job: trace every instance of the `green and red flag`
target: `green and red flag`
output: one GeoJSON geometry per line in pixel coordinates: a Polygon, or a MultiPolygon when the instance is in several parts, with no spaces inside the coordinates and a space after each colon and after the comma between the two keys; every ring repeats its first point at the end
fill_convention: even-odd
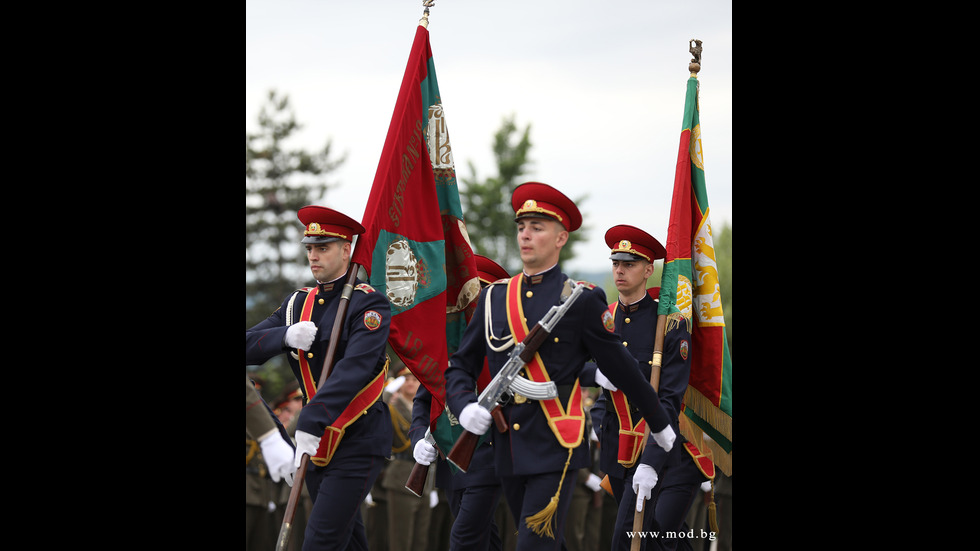
{"type": "Polygon", "coordinates": [[[716,465],[727,474],[731,475],[732,429],[732,367],[727,342],[717,267],[712,238],[701,146],[698,104],[698,83],[696,74],[692,73],[687,83],[685,106],[674,181],[658,314],[667,316],[668,327],[684,318],[691,329],[691,370],[688,390],[685,395],[681,431],[687,439],[710,450],[716,465]],[[705,433],[711,439],[702,439],[705,433]]]}
{"type": "Polygon", "coordinates": [[[389,298],[392,314],[388,344],[432,395],[431,427],[439,442],[435,427],[436,421],[445,411],[445,371],[450,353],[457,348],[466,324],[465,308],[478,297],[480,288],[475,260],[462,215],[451,148],[426,27],[420,24],[416,33],[362,222],[366,230],[359,239],[351,261],[365,267],[370,285],[389,298]]]}

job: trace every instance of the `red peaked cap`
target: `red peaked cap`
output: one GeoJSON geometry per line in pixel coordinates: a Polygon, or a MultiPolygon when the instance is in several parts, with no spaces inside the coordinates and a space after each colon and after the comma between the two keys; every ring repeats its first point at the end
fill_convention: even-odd
{"type": "Polygon", "coordinates": [[[663,245],[656,239],[643,230],[629,225],[618,225],[608,229],[605,235],[605,242],[611,249],[610,260],[635,260],[644,259],[651,262],[657,259],[663,259],[666,255],[666,251],[663,245]]]}
{"type": "Polygon", "coordinates": [[[489,284],[501,279],[509,278],[511,276],[501,266],[494,261],[482,255],[474,255],[478,272],[478,276],[482,283],[489,284]]]}
{"type": "Polygon", "coordinates": [[[537,182],[527,182],[517,186],[512,195],[512,206],[516,214],[515,222],[525,217],[542,217],[557,220],[564,226],[567,231],[574,231],[580,227],[582,222],[582,216],[574,203],[558,190],[546,184],[537,182]]]}
{"type": "Polygon", "coordinates": [[[325,207],[309,205],[302,208],[298,211],[298,217],[305,227],[302,243],[326,243],[340,239],[352,242],[354,236],[365,232],[365,228],[361,224],[342,213],[325,207]]]}

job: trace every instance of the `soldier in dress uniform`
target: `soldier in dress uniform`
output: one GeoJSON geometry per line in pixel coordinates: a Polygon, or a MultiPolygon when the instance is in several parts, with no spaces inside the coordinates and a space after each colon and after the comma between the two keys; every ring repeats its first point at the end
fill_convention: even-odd
{"type": "MultiPolygon", "coordinates": [[[[619,507],[612,545],[613,550],[628,550],[634,540],[626,532],[634,530],[634,518],[638,507],[644,509],[643,531],[658,531],[660,538],[640,538],[643,549],[675,549],[680,540],[676,537],[664,537],[664,533],[681,531],[686,515],[706,478],[692,458],[692,451],[677,426],[690,371],[690,332],[684,318],[672,318],[666,325],[662,354],[658,393],[662,407],[669,414],[671,426],[678,436],[673,448],[668,451],[653,443],[642,444],[647,428],[631,400],[607,380],[602,395],[592,410],[593,421],[600,439],[600,468],[607,474],[619,507]],[[638,493],[646,499],[639,506],[636,497],[638,493]]],[[[666,257],[666,250],[656,239],[642,229],[628,225],[617,225],[606,231],[605,240],[611,250],[612,274],[620,297],[609,307],[614,311],[616,332],[622,337],[624,346],[638,360],[638,367],[646,381],[650,381],[657,328],[659,287],[647,289],[648,279],[654,274],[654,261],[666,257]]]]}
{"type": "MultiPolygon", "coordinates": [[[[653,438],[670,450],[675,435],[655,393],[616,333],[602,289],[589,284],[538,350],[532,362],[524,367],[523,375],[534,381],[552,381],[557,385],[559,397],[538,402],[517,394],[501,408],[508,425],[503,433],[495,425],[491,432],[496,470],[518,529],[518,549],[558,549],[561,545],[564,523],[577,470],[591,464],[580,386],[595,386],[597,370],[584,368],[587,360],[594,358],[604,377],[627,391],[653,429],[653,438]]],[[[577,283],[563,274],[559,265],[559,254],[568,239],[568,233],[581,227],[582,217],[576,205],[557,189],[543,183],[529,182],[518,186],[512,195],[523,273],[483,289],[472,320],[445,373],[448,406],[466,430],[476,434],[485,434],[493,421],[490,412],[477,403],[476,382],[487,357],[490,376],[496,375],[507,360],[509,352],[554,305],[558,305],[577,283]]]]}
{"type": "Polygon", "coordinates": [[[275,514],[271,509],[275,506],[280,480],[292,486],[294,471],[294,448],[290,438],[259,393],[261,383],[253,381],[246,374],[246,550],[266,550],[275,544],[275,514]]]}
{"type": "Polygon", "coordinates": [[[386,343],[389,332],[390,306],[386,298],[358,279],[350,295],[330,374],[322,388],[317,388],[350,263],[351,243],[355,235],[365,232],[362,225],[342,213],[321,206],[307,206],[299,210],[298,217],[305,229],[302,241],[306,246],[309,265],[318,285],[294,292],[265,320],[246,331],[246,364],[260,364],[284,352],[306,400],[297,420],[295,464],[298,468],[303,453],[310,456],[305,481],[313,503],[304,537],[304,550],[363,548],[367,545],[359,508],[391,451],[392,427],[388,407],[381,399],[388,366],[386,343]]]}
{"type": "Polygon", "coordinates": [[[294,462],[294,451],[292,442],[282,423],[277,423],[273,413],[259,394],[253,382],[246,376],[246,435],[257,442],[261,450],[261,456],[265,463],[272,479],[276,482],[284,480],[291,486],[295,470],[291,468],[294,462]]]}
{"type": "MultiPolygon", "coordinates": [[[[289,436],[293,438],[295,434],[297,417],[303,405],[304,396],[296,380],[289,381],[274,401],[270,403],[273,412],[285,428],[289,436]]],[[[303,537],[309,512],[313,508],[309,493],[304,486],[295,509],[292,523],[291,536],[286,547],[287,551],[298,551],[302,549],[303,537]]],[[[275,516],[274,531],[277,535],[283,522],[291,493],[291,481],[288,485],[284,482],[279,484],[279,491],[275,516]]],[[[290,460],[291,476],[295,471],[294,461],[290,460]]]]}
{"type": "Polygon", "coordinates": [[[296,417],[303,406],[303,394],[299,387],[298,382],[292,381],[288,383],[272,405],[273,412],[287,429],[291,436],[295,430],[296,417]]]}
{"type": "MultiPolygon", "coordinates": [[[[431,406],[431,394],[424,386],[420,386],[414,400],[411,436],[414,443],[414,456],[417,463],[427,466],[438,459],[436,471],[436,485],[441,488],[449,495],[450,507],[454,520],[450,533],[450,550],[478,551],[483,550],[499,551],[503,546],[494,517],[501,490],[500,482],[495,473],[492,442],[487,438],[475,449],[467,472],[458,471],[446,461],[439,458],[437,450],[423,438],[430,424],[431,406]]],[[[505,282],[509,275],[500,265],[483,255],[475,255],[479,281],[484,288],[498,281],[505,282]]],[[[490,378],[484,374],[476,385],[479,392],[490,378]]]]}
{"type": "Polygon", "coordinates": [[[415,464],[410,433],[413,416],[414,398],[418,389],[422,387],[415,375],[406,366],[398,374],[402,382],[392,394],[388,402],[393,422],[392,458],[385,469],[382,485],[386,490],[388,530],[389,534],[388,547],[389,551],[408,551],[416,549],[429,549],[430,525],[431,519],[430,492],[435,488],[431,478],[427,479],[423,493],[424,499],[420,499],[404,486],[415,464]]]}

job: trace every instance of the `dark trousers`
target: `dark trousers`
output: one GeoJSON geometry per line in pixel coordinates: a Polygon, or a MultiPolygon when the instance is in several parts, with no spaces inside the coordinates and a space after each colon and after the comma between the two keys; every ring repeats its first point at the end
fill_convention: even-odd
{"type": "Polygon", "coordinates": [[[305,479],[313,505],[308,521],[304,537],[303,551],[368,550],[365,528],[361,518],[360,506],[382,469],[384,458],[377,456],[363,456],[339,460],[335,457],[326,467],[317,467],[310,462],[305,479]]]}
{"type": "MultiPolygon", "coordinates": [[[[681,450],[681,454],[672,457],[662,473],[658,473],[658,481],[651,493],[651,498],[644,503],[644,517],[642,530],[646,532],[646,537],[640,537],[641,549],[661,550],[690,549],[685,521],[687,513],[700,493],[700,485],[706,479],[685,451],[681,450]]],[[[636,495],[632,488],[632,477],[635,467],[628,470],[626,479],[610,479],[619,506],[611,550],[629,550],[633,540],[626,532],[634,532],[634,520],[636,512],[636,495]]]]}
{"type": "Polygon", "coordinates": [[[499,551],[502,547],[500,536],[494,518],[501,490],[500,485],[467,487],[451,492],[450,506],[454,519],[450,535],[450,550],[499,551]]]}
{"type": "Polygon", "coordinates": [[[570,469],[565,475],[561,485],[560,497],[551,528],[555,538],[537,534],[526,525],[526,518],[535,514],[547,507],[558,489],[563,474],[562,471],[523,476],[511,476],[501,477],[502,488],[509,507],[513,515],[518,532],[516,551],[543,550],[563,550],[563,537],[565,530],[565,521],[572,499],[572,494],[576,481],[577,471],[570,469]]]}

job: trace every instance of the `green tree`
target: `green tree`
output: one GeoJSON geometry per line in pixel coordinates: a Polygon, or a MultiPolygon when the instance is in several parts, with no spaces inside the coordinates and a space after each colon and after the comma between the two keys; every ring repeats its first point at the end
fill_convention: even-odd
{"type": "MultiPolygon", "coordinates": [[[[479,180],[475,166],[469,161],[470,178],[461,178],[460,197],[468,232],[476,253],[493,259],[512,274],[520,270],[522,266],[518,249],[511,198],[514,189],[524,181],[532,161],[529,155],[532,145],[530,137],[530,124],[519,130],[512,115],[504,118],[500,127],[494,135],[493,150],[497,165],[498,175],[479,180]]],[[[570,233],[568,242],[561,252],[560,260],[565,261],[573,257],[573,245],[584,239],[584,224],[582,229],[570,233]]],[[[581,208],[587,195],[572,199],[581,208]]]]}
{"type": "MultiPolygon", "coordinates": [[[[332,146],[330,139],[322,150],[314,152],[287,148],[286,143],[302,127],[297,121],[287,96],[271,90],[258,115],[258,132],[246,134],[246,328],[254,325],[278,308],[285,296],[308,279],[298,221],[296,214],[301,207],[322,202],[329,187],[328,177],[347,157],[331,160],[332,146]]],[[[267,388],[281,386],[277,373],[286,368],[285,376],[290,376],[283,357],[270,361],[271,371],[267,369],[267,388]]],[[[264,391],[266,398],[273,395],[264,391]]]]}
{"type": "Polygon", "coordinates": [[[722,301],[729,351],[732,352],[733,335],[732,326],[732,227],[726,222],[717,233],[717,236],[713,235],[713,244],[715,251],[720,290],[722,297],[722,301]]]}

